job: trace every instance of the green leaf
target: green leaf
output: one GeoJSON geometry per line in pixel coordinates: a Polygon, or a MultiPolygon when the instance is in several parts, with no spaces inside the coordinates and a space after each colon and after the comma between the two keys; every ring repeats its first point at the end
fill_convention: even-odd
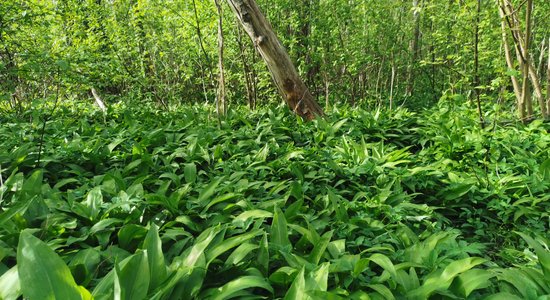
{"type": "Polygon", "coordinates": [[[88,209],[88,216],[91,221],[97,220],[101,210],[101,206],[103,203],[103,198],[102,193],[100,187],[96,187],[89,191],[86,199],[84,203],[88,209]]]}
{"type": "Polygon", "coordinates": [[[0,276],[0,299],[7,300],[14,300],[18,299],[21,294],[21,289],[17,266],[14,266],[6,272],[0,276]]]}
{"type": "Polygon", "coordinates": [[[397,274],[395,267],[391,261],[388,257],[384,255],[379,253],[376,253],[371,256],[368,259],[381,267],[390,274],[390,275],[397,283],[398,279],[397,274]]]}
{"type": "Polygon", "coordinates": [[[291,245],[288,236],[288,230],[286,220],[282,211],[276,206],[273,219],[271,226],[271,243],[280,247],[283,249],[290,249],[291,245]]]}
{"type": "Polygon", "coordinates": [[[29,199],[26,201],[19,201],[12,206],[4,212],[0,213],[0,226],[4,224],[6,222],[13,219],[13,217],[19,214],[23,214],[34,200],[37,197],[32,197],[34,198],[29,199]]]}
{"type": "Polygon", "coordinates": [[[209,201],[211,196],[215,193],[216,189],[221,182],[224,178],[223,176],[219,177],[214,180],[206,187],[201,191],[199,196],[198,201],[202,206],[206,206],[209,201]]]}
{"type": "Polygon", "coordinates": [[[270,258],[269,253],[269,244],[267,236],[267,233],[264,233],[264,235],[260,243],[259,248],[257,259],[258,264],[258,268],[262,273],[264,276],[268,276],[269,272],[269,262],[270,258]]]}
{"type": "Polygon", "coordinates": [[[197,176],[197,172],[196,165],[193,163],[189,163],[184,165],[184,173],[185,181],[188,183],[194,183],[196,180],[197,176]]]}
{"type": "Polygon", "coordinates": [[[148,263],[147,252],[145,251],[139,251],[139,252],[131,256],[127,262],[123,267],[116,266],[114,273],[114,299],[119,300],[137,300],[146,299],[150,281],[150,271],[148,263]]]}
{"type": "Polygon", "coordinates": [[[137,246],[137,241],[145,237],[148,231],[144,226],[133,224],[127,224],[120,229],[117,234],[120,247],[131,252],[135,250],[137,246]]]}
{"type": "Polygon", "coordinates": [[[308,258],[309,261],[314,264],[317,265],[325,252],[329,244],[333,234],[333,231],[329,231],[324,234],[323,235],[320,240],[316,243],[308,258]]]}
{"type": "Polygon", "coordinates": [[[220,203],[236,198],[240,196],[239,194],[232,193],[228,193],[223,195],[222,195],[215,198],[211,200],[202,212],[205,213],[208,209],[217,204],[220,203]]]}
{"type": "Polygon", "coordinates": [[[291,286],[287,292],[284,298],[286,300],[304,299],[308,299],[308,297],[306,291],[306,283],[304,275],[305,271],[304,266],[296,276],[291,286]]]}
{"type": "Polygon", "coordinates": [[[459,275],[453,284],[455,286],[453,289],[466,298],[476,289],[485,288],[491,285],[490,279],[497,275],[492,272],[486,270],[480,269],[471,269],[459,275]]]}
{"type": "Polygon", "coordinates": [[[273,213],[263,210],[256,209],[254,210],[248,210],[242,213],[233,220],[233,223],[237,224],[242,223],[249,219],[268,218],[269,218],[273,217],[273,213]]]}
{"type": "Polygon", "coordinates": [[[215,300],[229,299],[233,297],[237,293],[245,289],[254,288],[261,288],[273,293],[273,289],[269,283],[263,277],[255,276],[242,276],[225,284],[224,286],[215,290],[215,296],[212,298],[215,300]]]}
{"type": "Polygon", "coordinates": [[[519,297],[513,294],[506,292],[501,292],[489,296],[484,299],[487,300],[524,300],[524,298],[519,297]]]}
{"type": "Polygon", "coordinates": [[[306,285],[308,289],[308,293],[313,290],[326,292],[328,287],[328,279],[330,263],[327,262],[322,264],[314,270],[307,275],[306,281],[306,285]]]}
{"type": "Polygon", "coordinates": [[[225,265],[227,266],[240,264],[246,257],[249,253],[259,248],[259,247],[260,246],[249,243],[243,243],[235,249],[227,259],[226,258],[225,265]]]}
{"type": "Polygon", "coordinates": [[[253,230],[253,231],[226,239],[224,241],[217,245],[212,246],[206,253],[207,264],[210,264],[215,258],[229,250],[240,245],[249,240],[260,234],[262,234],[262,230],[253,230]]]}
{"type": "Polygon", "coordinates": [[[43,170],[37,170],[32,173],[30,177],[25,180],[22,187],[21,191],[27,193],[27,196],[32,196],[40,194],[43,180],[43,170]]]}
{"type": "Polygon", "coordinates": [[[541,287],[521,270],[516,268],[511,268],[507,269],[502,269],[498,270],[497,278],[501,281],[507,282],[517,289],[524,299],[536,299],[538,294],[542,293],[541,287]]]}
{"type": "Polygon", "coordinates": [[[366,286],[372,289],[385,298],[383,299],[390,300],[395,300],[395,298],[391,291],[385,286],[381,284],[370,284],[366,286]]]}
{"type": "Polygon", "coordinates": [[[148,263],[150,272],[150,290],[154,290],[166,279],[167,273],[165,261],[162,249],[162,243],[159,236],[157,224],[152,224],[144,240],[143,247],[147,252],[148,263]]]}
{"type": "Polygon", "coordinates": [[[462,273],[467,271],[480,264],[485,262],[487,260],[477,257],[470,257],[452,262],[442,270],[435,271],[428,275],[422,286],[408,293],[408,297],[412,299],[426,299],[436,291],[442,291],[448,289],[455,277],[462,273]]]}
{"type": "Polygon", "coordinates": [[[550,282],[550,251],[547,250],[543,248],[541,244],[533,239],[529,236],[520,232],[516,233],[521,236],[529,245],[530,246],[535,249],[535,252],[537,255],[539,263],[541,266],[546,279],[550,282]]]}
{"type": "Polygon", "coordinates": [[[29,231],[23,230],[20,235],[17,253],[18,271],[22,293],[24,297],[31,300],[50,299],[81,299],[81,293],[71,274],[70,270],[60,257],[46,244],[34,236],[29,231]]]}

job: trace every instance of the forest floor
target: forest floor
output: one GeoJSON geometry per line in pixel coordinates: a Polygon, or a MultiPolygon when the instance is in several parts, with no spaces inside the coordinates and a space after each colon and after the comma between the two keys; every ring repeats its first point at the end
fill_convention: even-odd
{"type": "Polygon", "coordinates": [[[452,298],[533,299],[550,294],[550,125],[537,121],[528,124],[492,124],[480,130],[474,110],[437,108],[416,113],[404,110],[375,112],[346,107],[331,110],[326,118],[305,123],[282,108],[267,108],[252,112],[240,107],[220,122],[206,107],[192,106],[168,112],[153,108],[111,108],[106,115],[89,108],[76,110],[62,106],[46,122],[40,113],[4,120],[0,128],[0,299],[15,299],[21,294],[30,299],[35,295],[92,295],[96,299],[207,299],[248,298],[323,299],[403,299],[452,298]]]}

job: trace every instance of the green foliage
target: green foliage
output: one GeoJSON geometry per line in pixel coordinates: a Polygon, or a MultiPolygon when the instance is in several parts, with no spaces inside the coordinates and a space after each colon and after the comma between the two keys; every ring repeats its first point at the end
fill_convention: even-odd
{"type": "Polygon", "coordinates": [[[221,123],[203,106],[194,106],[167,112],[148,107],[111,109],[104,118],[91,110],[62,106],[47,123],[41,162],[37,165],[39,132],[37,122],[12,119],[0,128],[0,159],[2,183],[0,190],[0,295],[3,299],[55,297],[69,299],[176,299],[282,298],[291,299],[419,299],[500,297],[534,299],[550,294],[548,220],[550,183],[547,176],[550,139],[547,124],[537,121],[528,126],[509,125],[480,130],[470,110],[438,108],[417,114],[404,110],[372,113],[342,106],[326,118],[295,126],[296,117],[280,110],[234,111],[221,123]]]}

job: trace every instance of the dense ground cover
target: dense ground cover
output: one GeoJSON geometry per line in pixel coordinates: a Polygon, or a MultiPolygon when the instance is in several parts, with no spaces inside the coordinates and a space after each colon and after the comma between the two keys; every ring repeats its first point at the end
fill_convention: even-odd
{"type": "Polygon", "coordinates": [[[371,112],[354,108],[336,109],[325,119],[304,123],[281,108],[256,111],[235,110],[221,123],[205,108],[194,106],[168,112],[145,107],[134,109],[122,107],[111,109],[106,116],[86,109],[61,108],[43,125],[44,116],[36,112],[19,119],[1,116],[0,137],[0,299],[41,298],[51,294],[64,299],[93,297],[97,299],[224,299],[228,298],[345,299],[432,299],[446,298],[541,299],[550,294],[550,144],[549,125],[536,120],[527,126],[516,124],[492,124],[480,130],[474,114],[464,109],[435,108],[418,114],[402,110],[391,112],[371,112]]]}

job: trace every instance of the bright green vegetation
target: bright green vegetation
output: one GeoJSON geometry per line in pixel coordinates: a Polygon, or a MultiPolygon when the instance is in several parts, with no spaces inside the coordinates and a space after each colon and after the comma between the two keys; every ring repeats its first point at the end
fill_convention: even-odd
{"type": "Polygon", "coordinates": [[[111,108],[106,117],[86,110],[60,107],[44,128],[42,155],[38,159],[43,116],[36,110],[21,119],[4,117],[0,131],[0,160],[2,180],[0,198],[0,299],[15,299],[22,293],[27,299],[79,299],[168,299],[286,298],[290,299],[439,299],[443,298],[542,299],[550,293],[549,213],[550,209],[550,126],[537,120],[528,125],[494,124],[481,131],[472,110],[436,108],[417,114],[403,110],[373,113],[356,108],[338,108],[326,118],[305,123],[281,109],[252,112],[237,108],[221,123],[205,108],[194,106],[170,112],[146,108],[111,108]]]}

